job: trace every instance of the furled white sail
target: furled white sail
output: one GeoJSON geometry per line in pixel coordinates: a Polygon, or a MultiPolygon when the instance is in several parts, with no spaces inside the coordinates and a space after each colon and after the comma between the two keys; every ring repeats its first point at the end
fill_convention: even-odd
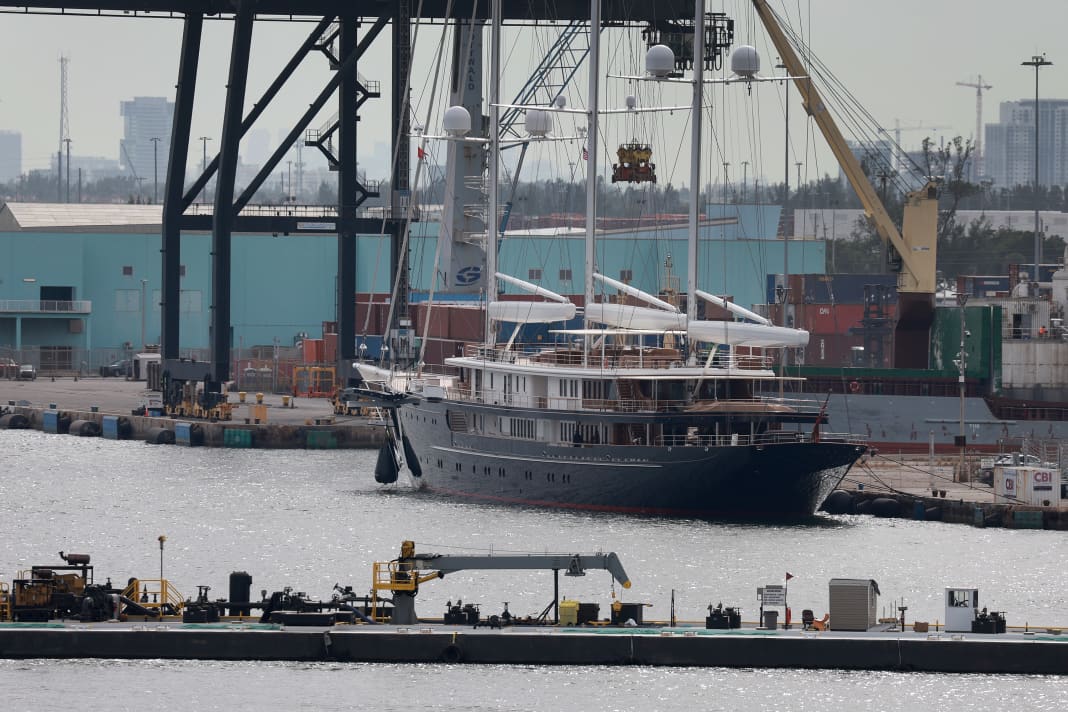
{"type": "Polygon", "coordinates": [[[687,332],[690,338],[702,342],[766,348],[803,347],[808,344],[809,335],[807,331],[783,327],[739,322],[717,321],[691,321],[687,326],[687,332]]]}
{"type": "Polygon", "coordinates": [[[751,320],[759,324],[768,325],[772,325],[770,320],[748,309],[702,290],[695,290],[696,295],[708,301],[737,315],[751,320]]]}
{"type": "Polygon", "coordinates": [[[491,301],[489,305],[490,318],[496,321],[501,321],[521,323],[550,323],[571,320],[576,315],[576,308],[573,303],[514,301],[491,301]]]}
{"type": "Polygon", "coordinates": [[[635,287],[598,273],[594,272],[592,277],[609,286],[652,305],[660,308],[664,310],[677,313],[680,310],[675,306],[635,287]]]}
{"type": "Polygon", "coordinates": [[[686,315],[678,312],[670,312],[660,309],[608,303],[595,303],[586,305],[585,314],[587,322],[597,322],[613,327],[641,330],[681,331],[686,329],[686,315]]]}
{"type": "Polygon", "coordinates": [[[495,274],[496,278],[517,287],[522,290],[534,295],[550,299],[560,303],[569,303],[567,298],[557,293],[529,282],[514,277],[505,273],[497,272],[495,274]]]}

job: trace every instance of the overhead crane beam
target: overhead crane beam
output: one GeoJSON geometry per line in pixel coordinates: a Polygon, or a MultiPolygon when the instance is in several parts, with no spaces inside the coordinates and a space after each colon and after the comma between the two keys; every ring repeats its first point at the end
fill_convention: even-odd
{"type": "MultiPolygon", "coordinates": [[[[234,17],[235,0],[60,0],[27,2],[0,1],[0,9],[8,8],[21,14],[35,12],[61,11],[65,14],[136,13],[182,17],[193,14],[211,16],[234,17]]],[[[275,16],[282,19],[303,19],[324,17],[333,14],[355,17],[359,19],[376,17],[390,12],[393,2],[378,0],[258,0],[255,10],[258,16],[275,16]]],[[[603,0],[601,15],[604,23],[642,23],[656,21],[692,19],[693,5],[687,0],[603,0]]],[[[554,0],[550,3],[538,3],[527,0],[502,0],[502,18],[506,21],[556,21],[589,20],[589,0],[554,0]]],[[[421,0],[421,19],[464,19],[489,20],[489,4],[483,0],[421,0]],[[451,4],[451,14],[445,14],[451,4]]]]}

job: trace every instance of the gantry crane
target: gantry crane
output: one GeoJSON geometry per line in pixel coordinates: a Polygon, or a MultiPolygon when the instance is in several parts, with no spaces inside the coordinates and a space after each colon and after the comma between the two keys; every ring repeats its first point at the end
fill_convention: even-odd
{"type": "MultiPolygon", "coordinates": [[[[400,557],[388,562],[375,562],[372,590],[372,616],[376,615],[380,592],[392,596],[393,609],[390,623],[410,626],[418,622],[414,606],[414,600],[420,584],[443,577],[448,573],[464,570],[552,570],[554,574],[554,609],[559,601],[558,574],[562,570],[569,576],[584,576],[587,569],[606,569],[623,588],[630,588],[631,583],[616,553],[601,554],[487,555],[460,555],[416,554],[414,541],[407,540],[402,543],[400,557]]],[[[558,609],[554,619],[559,620],[558,609]]]]}
{"type": "Polygon", "coordinates": [[[766,0],[751,0],[755,10],[801,96],[805,110],[817,125],[883,241],[889,243],[895,253],[893,263],[898,272],[898,319],[895,329],[895,353],[894,366],[900,368],[927,368],[930,330],[933,319],[936,272],[938,189],[936,182],[928,181],[925,186],[906,195],[902,228],[898,229],[835,122],[828,107],[811,80],[807,66],[800,59],[766,0]]]}

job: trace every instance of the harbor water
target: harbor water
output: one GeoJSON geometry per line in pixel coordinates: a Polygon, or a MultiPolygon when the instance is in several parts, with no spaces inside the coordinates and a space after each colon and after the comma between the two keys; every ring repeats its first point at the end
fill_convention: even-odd
{"type": "MultiPolygon", "coordinates": [[[[826,613],[830,578],[873,578],[880,584],[882,616],[907,605],[906,620],[941,621],[946,586],[977,587],[982,606],[1005,611],[1009,625],[1068,628],[1068,553],[1059,531],[991,529],[865,517],[820,517],[788,524],[714,522],[480,505],[441,498],[401,486],[385,490],[373,482],[375,451],[283,451],[195,449],[49,435],[33,431],[0,431],[0,580],[9,581],[30,565],[58,563],[58,551],[92,554],[98,582],[165,576],[186,596],[195,596],[197,585],[211,585],[213,598],[225,596],[230,571],[250,572],[255,592],[291,588],[328,599],[335,584],[369,590],[372,561],[394,558],[403,539],[414,539],[420,552],[617,552],[634,586],[613,592],[627,601],[649,603],[644,619],[668,619],[673,591],[679,620],[702,620],[710,603],[742,607],[744,620],[758,619],[757,587],[790,579],[787,598],[797,620],[803,608],[826,613]],[[162,558],[157,537],[167,535],[162,558]]],[[[161,661],[0,661],[0,679],[8,709],[68,709],[72,698],[118,710],[187,706],[194,709],[459,709],[526,710],[821,709],[865,706],[872,709],[1054,709],[1068,701],[1067,678],[777,670],[309,664],[161,661]]],[[[519,617],[541,613],[554,597],[550,572],[468,571],[426,583],[420,589],[416,610],[423,616],[440,616],[451,599],[480,604],[484,616],[507,608],[519,617]]],[[[561,577],[562,595],[599,604],[605,618],[613,591],[608,573],[592,570],[582,578],[561,577]]]]}

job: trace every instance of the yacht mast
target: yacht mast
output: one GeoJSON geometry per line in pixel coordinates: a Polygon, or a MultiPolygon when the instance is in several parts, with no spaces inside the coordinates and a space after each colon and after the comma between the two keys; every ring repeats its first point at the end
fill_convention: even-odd
{"type": "Polygon", "coordinates": [[[497,255],[499,224],[498,219],[499,146],[500,54],[501,12],[501,0],[491,0],[491,15],[490,94],[489,99],[490,127],[489,131],[488,206],[486,222],[486,236],[485,257],[486,273],[484,277],[485,292],[485,345],[491,348],[495,345],[495,337],[489,304],[497,298],[497,255]]]}
{"type": "Polygon", "coordinates": [[[703,77],[705,46],[704,22],[705,18],[705,0],[695,0],[694,32],[693,51],[693,90],[691,122],[691,157],[689,223],[687,247],[688,252],[687,275],[687,316],[689,321],[695,321],[697,317],[697,300],[696,291],[699,287],[697,282],[698,268],[698,238],[700,207],[700,161],[702,157],[703,97],[703,77]]]}
{"type": "MultiPolygon", "coordinates": [[[[586,309],[594,302],[595,239],[596,221],[597,162],[599,155],[598,145],[599,81],[599,56],[601,13],[600,0],[591,0],[590,21],[590,46],[588,62],[589,80],[589,98],[587,135],[584,149],[587,153],[586,199],[584,296],[586,309]]],[[[584,318],[586,329],[592,328],[588,318],[584,318]]]]}

